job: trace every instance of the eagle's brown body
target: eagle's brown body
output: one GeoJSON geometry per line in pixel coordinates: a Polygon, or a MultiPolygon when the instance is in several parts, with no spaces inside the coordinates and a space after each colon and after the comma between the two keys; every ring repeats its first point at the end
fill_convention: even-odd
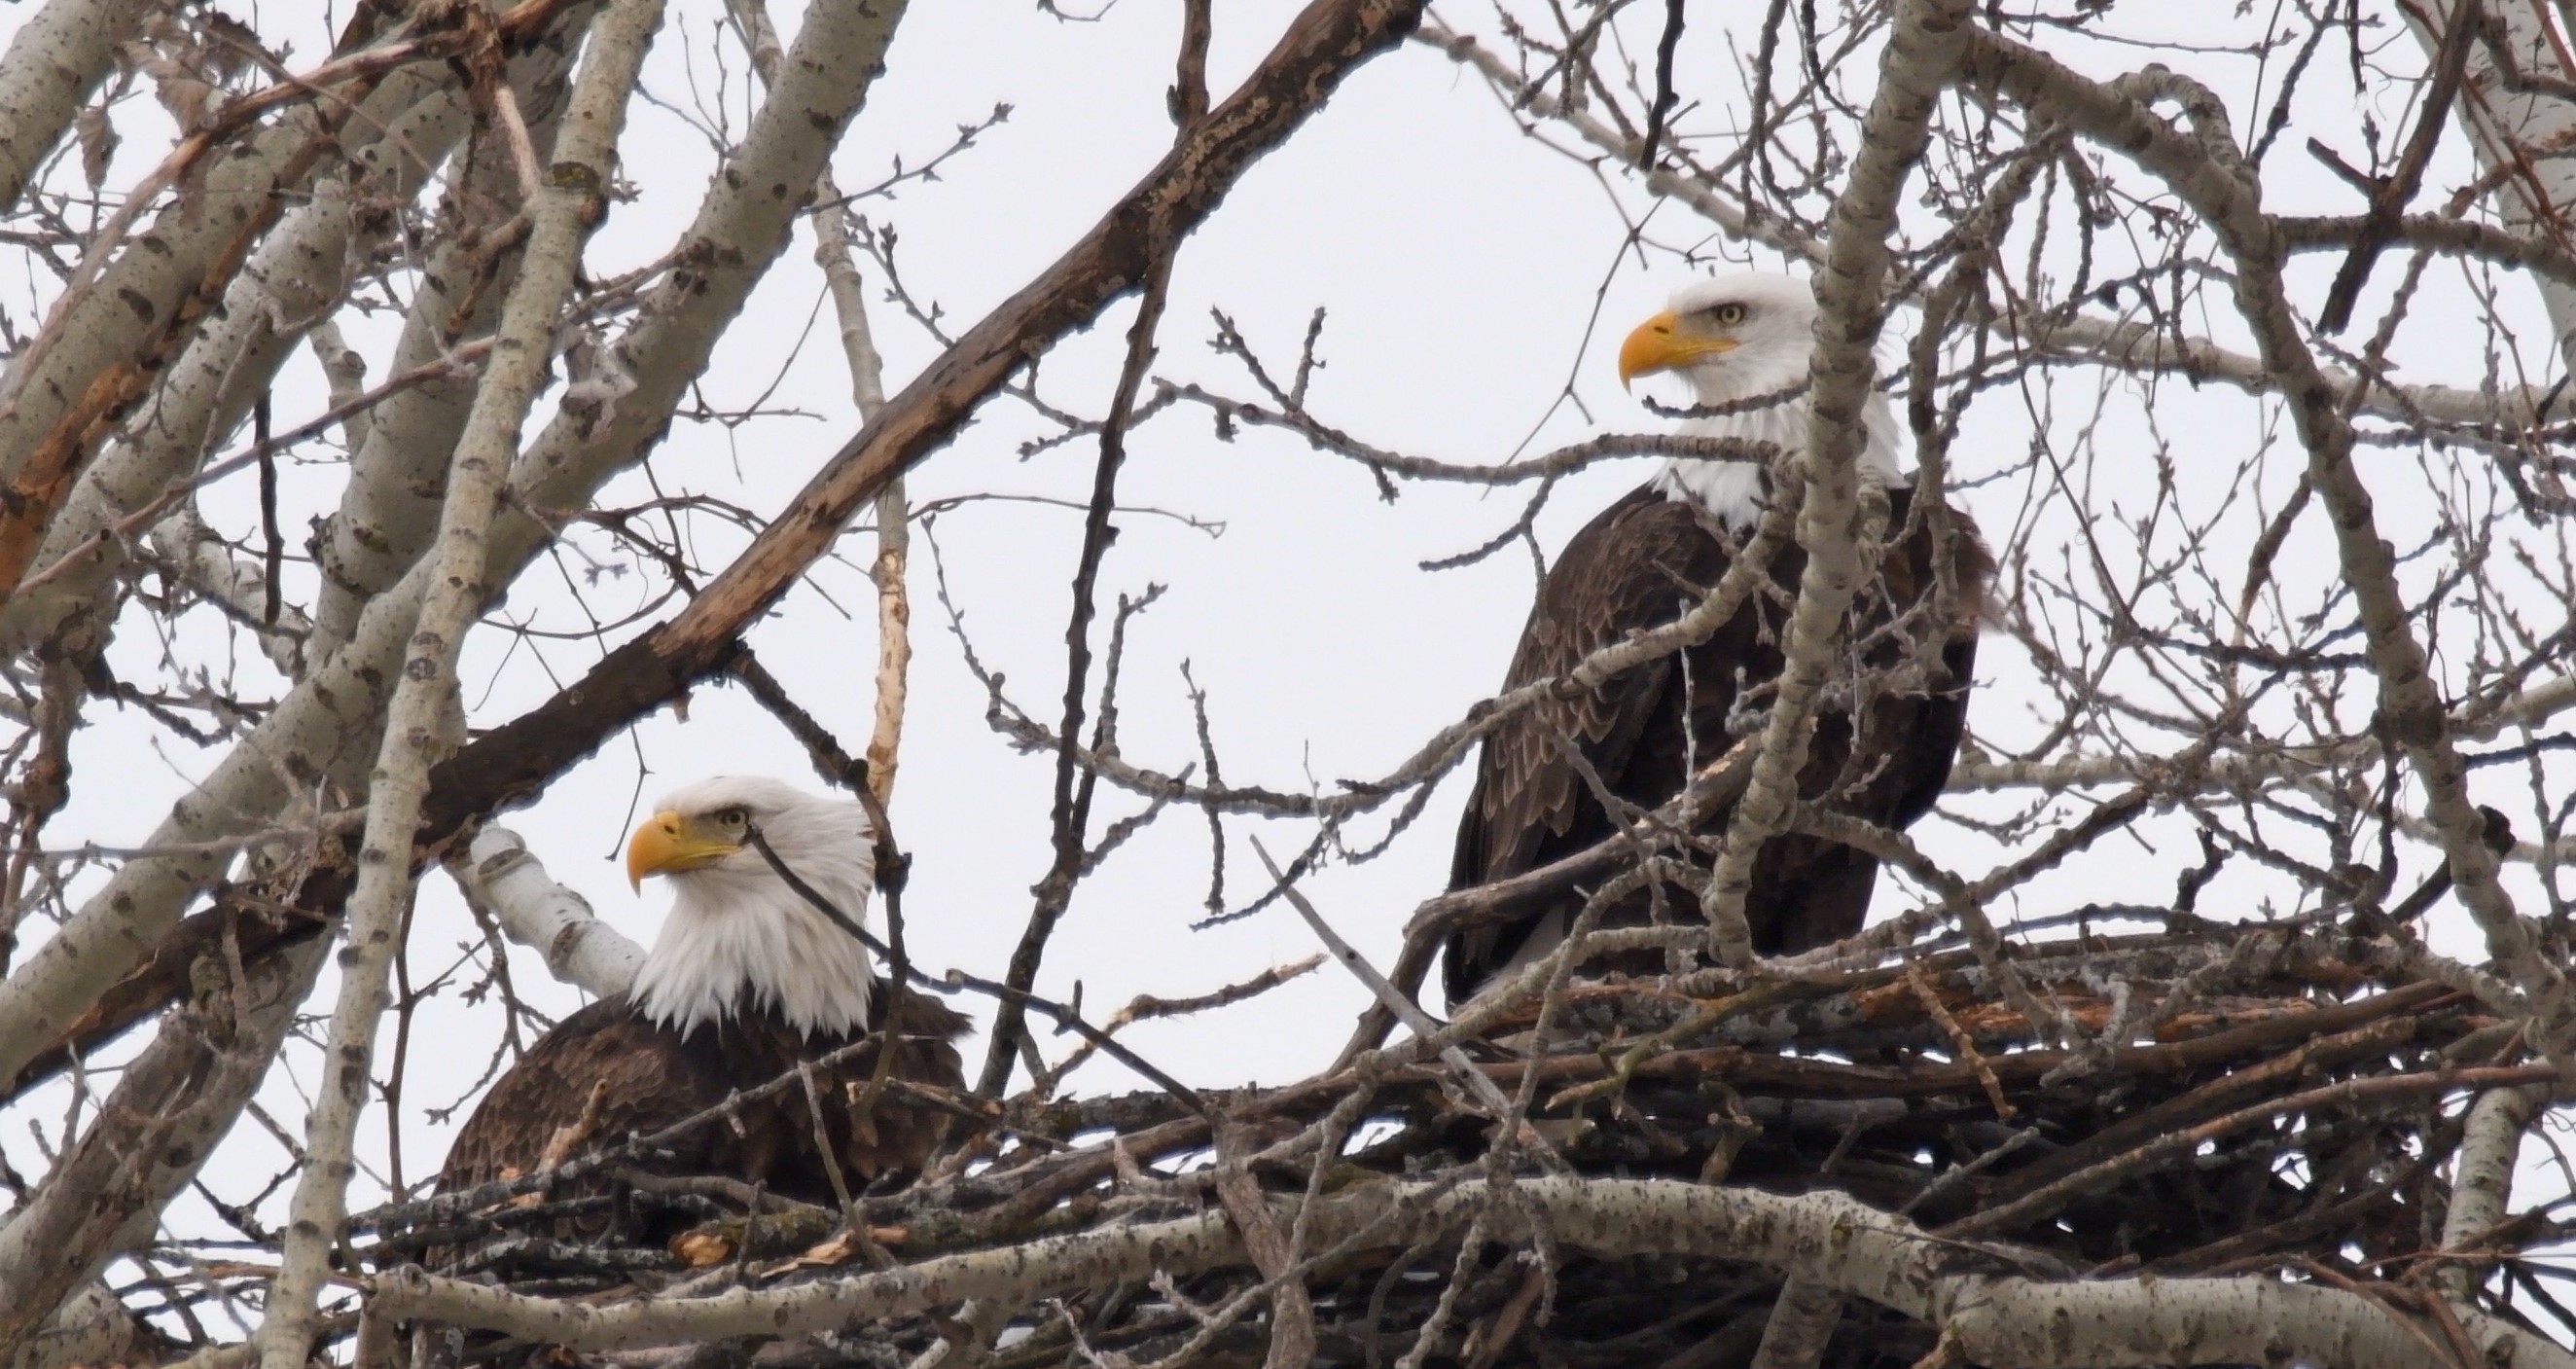
{"type": "MultiPolygon", "coordinates": [[[[594,1003],[559,1022],[495,1085],[457,1135],[439,1182],[445,1192],[530,1173],[552,1159],[557,1163],[665,1129],[866,1037],[864,1033],[799,1035],[773,1012],[759,1011],[684,1032],[646,1019],[622,995],[594,1003]]],[[[663,1156],[636,1166],[657,1175],[735,1178],[777,1195],[830,1206],[836,1199],[816,1140],[815,1112],[801,1084],[793,1083],[741,1108],[733,1119],[708,1122],[667,1143],[663,1156]]],[[[941,1114],[897,1092],[883,1092],[869,1112],[856,1109],[875,1069],[877,1049],[868,1045],[815,1077],[822,1119],[847,1184],[854,1190],[885,1174],[918,1171],[939,1136],[941,1114]]],[[[964,1088],[956,1039],[968,1030],[968,1020],[938,1000],[906,990],[896,996],[903,1014],[890,1077],[952,1092],[964,1088]]],[[[612,1214],[558,1223],[553,1234],[567,1240],[658,1246],[678,1229],[619,1230],[612,1214]]],[[[613,1191],[613,1180],[599,1177],[549,1193],[563,1199],[613,1191]]],[[[879,985],[870,1026],[882,1026],[887,995],[879,985]]]]}
{"type": "MultiPolygon", "coordinates": [[[[1470,888],[1523,873],[1595,845],[1618,830],[1563,747],[1569,740],[1611,794],[1649,810],[1677,795],[1693,769],[1725,754],[1742,689],[1749,709],[1767,711],[1805,555],[1791,545],[1771,565],[1770,583],[1703,644],[1632,669],[1577,697],[1549,701],[1504,723],[1488,737],[1455,847],[1451,889],[1470,888]]],[[[1929,520],[1913,517],[1911,490],[1892,488],[1888,543],[1878,574],[1855,599],[1842,669],[1828,684],[1801,778],[1800,797],[1890,828],[1904,828],[1929,809],[1944,786],[1962,733],[1990,557],[1963,513],[1950,511],[1948,546],[1938,546],[1929,520]],[[1943,603],[1936,571],[1946,559],[1952,587],[1943,603]]],[[[1740,543],[1707,511],[1647,485],[1611,506],[1577,534],[1546,577],[1507,676],[1506,689],[1563,674],[1594,651],[1675,619],[1723,577],[1740,543]]],[[[1774,837],[1759,853],[1745,910],[1756,949],[1767,954],[1811,948],[1857,932],[1868,907],[1877,862],[1846,846],[1796,834],[1774,837]]],[[[1468,998],[1512,958],[1541,924],[1581,907],[1581,894],[1569,893],[1557,907],[1516,922],[1467,928],[1447,942],[1444,985],[1453,1004],[1468,998]]],[[[1643,891],[1614,908],[1605,925],[1642,925],[1652,912],[1643,891]]],[[[1695,921],[1698,909],[1686,890],[1663,890],[1676,920],[1695,921]]],[[[1700,830],[1723,832],[1732,806],[1718,810],[1700,830]]]]}

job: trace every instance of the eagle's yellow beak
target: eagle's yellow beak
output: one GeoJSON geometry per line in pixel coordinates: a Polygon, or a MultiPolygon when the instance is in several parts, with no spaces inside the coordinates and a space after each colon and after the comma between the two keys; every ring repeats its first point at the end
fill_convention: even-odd
{"type": "Polygon", "coordinates": [[[679,812],[666,810],[649,818],[634,831],[628,844],[626,864],[631,886],[640,889],[641,880],[650,875],[675,873],[696,869],[730,856],[742,848],[737,843],[700,835],[688,818],[679,812]]]}
{"type": "Polygon", "coordinates": [[[1623,387],[1630,385],[1636,377],[1684,366],[1699,358],[1733,350],[1740,344],[1732,336],[1701,334],[1686,331],[1675,314],[1667,310],[1652,317],[1631,332],[1621,346],[1618,360],[1619,374],[1623,387]]]}

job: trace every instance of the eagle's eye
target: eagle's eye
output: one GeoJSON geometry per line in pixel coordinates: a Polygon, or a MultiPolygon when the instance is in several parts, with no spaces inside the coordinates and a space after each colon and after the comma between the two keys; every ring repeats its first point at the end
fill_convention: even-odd
{"type": "Polygon", "coordinates": [[[734,806],[717,810],[711,814],[712,821],[720,827],[727,830],[738,830],[744,827],[749,819],[749,812],[745,807],[734,806]]]}
{"type": "Polygon", "coordinates": [[[1748,307],[1740,302],[1726,302],[1714,306],[1706,311],[1712,321],[1722,327],[1734,327],[1744,322],[1748,313],[1748,307]]]}

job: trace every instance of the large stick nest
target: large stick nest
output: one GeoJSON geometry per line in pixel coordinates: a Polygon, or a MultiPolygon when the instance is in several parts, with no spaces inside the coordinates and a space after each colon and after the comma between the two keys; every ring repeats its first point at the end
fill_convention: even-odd
{"type": "MultiPolygon", "coordinates": [[[[1574,984],[1548,1005],[1548,1045],[1536,1049],[1537,1002],[1466,1047],[1473,1067],[1527,1110],[1516,1128],[1498,1124],[1488,1091],[1410,1038],[1330,1074],[1286,1086],[1200,1095],[1212,1117],[1170,1093],[970,1105],[990,1117],[909,1188],[862,1198],[863,1235],[834,1212],[764,1203],[755,1223],[740,1184],[643,1178],[576,1205],[693,1215],[698,1227],[665,1250],[567,1244],[546,1234],[570,1205],[529,1197],[462,1216],[418,1204],[375,1221],[381,1268],[468,1233],[485,1243],[461,1272],[519,1290],[598,1302],[813,1280],[1059,1235],[1242,1208],[1244,1170],[1267,1196],[1316,1198],[1395,1178],[1506,1188],[1496,1175],[1656,1178],[1793,1193],[1836,1188],[1964,1252],[2042,1278],[2261,1272],[2370,1292],[2402,1311],[2436,1267],[2467,1091],[2546,1076],[2524,1053],[2521,1033],[2452,987],[2409,976],[2394,942],[2325,923],[2219,926],[2184,918],[2153,935],[2098,936],[2072,918],[2001,966],[1938,940],[1871,968],[1741,980],[1707,997],[1680,994],[1669,979],[1574,984]]],[[[1484,1239],[1461,1258],[1463,1223],[1432,1239],[1338,1250],[1306,1272],[1318,1359],[1334,1364],[1718,1366],[1749,1363],[1783,1282],[1777,1268],[1706,1257],[1600,1258],[1544,1240],[1484,1239]]],[[[1003,1369],[1086,1363],[1260,1363],[1280,1312],[1251,1259],[1233,1267],[1071,1288],[1011,1309],[992,1362],[1003,1369]]],[[[899,1366],[964,1327],[944,1313],[859,1326],[820,1340],[700,1347],[696,1355],[899,1366]]],[[[1855,1299],[1842,1310],[1824,1362],[1852,1367],[1911,1365],[1935,1350],[1935,1329],[1855,1299]]],[[[2547,1295],[2512,1255],[2549,1234],[2526,1222],[2475,1241],[2490,1309],[2512,1319],[2547,1295]]],[[[521,1353],[487,1339],[455,1341],[476,1360],[521,1353]]]]}

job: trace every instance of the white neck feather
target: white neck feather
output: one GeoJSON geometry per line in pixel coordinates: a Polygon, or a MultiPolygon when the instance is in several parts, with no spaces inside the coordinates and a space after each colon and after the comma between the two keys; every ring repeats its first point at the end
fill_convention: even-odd
{"type": "MultiPolygon", "coordinates": [[[[675,902],[628,993],[645,1018],[687,1034],[700,1025],[760,1011],[776,1011],[800,1035],[847,1035],[865,1029],[873,982],[864,946],[781,882],[753,850],[714,865],[674,877],[675,902]]],[[[773,830],[769,837],[800,878],[862,926],[873,881],[866,845],[844,841],[791,854],[786,834],[773,830]]]]}
{"type": "MultiPolygon", "coordinates": [[[[1674,456],[1652,482],[1669,500],[1693,499],[1737,533],[1748,531],[1765,509],[1766,464],[1758,461],[1727,461],[1674,456]]],[[[1679,435],[1730,438],[1774,444],[1785,450],[1802,450],[1807,442],[1810,408],[1804,393],[1778,403],[1741,412],[1688,420],[1678,429],[1679,435]]],[[[1862,476],[1890,489],[1910,483],[1898,464],[1902,435],[1884,393],[1873,390],[1863,405],[1864,445],[1858,461],[1862,476]]],[[[1782,390],[1803,380],[1805,361],[1801,356],[1797,374],[1692,376],[1699,404],[1712,407],[1782,390]]]]}

